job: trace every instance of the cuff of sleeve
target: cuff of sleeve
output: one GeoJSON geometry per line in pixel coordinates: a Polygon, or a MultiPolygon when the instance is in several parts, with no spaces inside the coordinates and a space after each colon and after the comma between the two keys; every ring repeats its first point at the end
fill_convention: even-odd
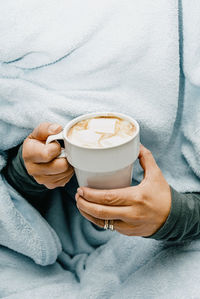
{"type": "Polygon", "coordinates": [[[21,177],[22,182],[23,180],[23,186],[25,181],[28,185],[30,190],[28,191],[31,191],[31,188],[33,192],[39,192],[47,190],[47,188],[43,185],[37,183],[33,177],[29,175],[26,169],[23,158],[22,157],[22,144],[19,149],[18,153],[16,157],[15,168],[16,173],[18,173],[18,177],[21,177]]]}
{"type": "Polygon", "coordinates": [[[173,240],[173,234],[175,230],[176,225],[181,214],[182,206],[182,200],[180,197],[178,192],[171,187],[170,186],[171,192],[171,207],[170,212],[166,221],[163,225],[157,232],[150,236],[146,237],[147,238],[151,238],[157,240],[173,240]]]}
{"type": "Polygon", "coordinates": [[[21,145],[15,157],[11,159],[7,166],[4,170],[4,175],[9,184],[20,193],[26,194],[26,193],[30,194],[31,192],[34,194],[39,194],[42,192],[47,190],[47,188],[43,185],[38,184],[34,179],[34,178],[30,176],[27,172],[22,156],[22,145],[21,145]]]}

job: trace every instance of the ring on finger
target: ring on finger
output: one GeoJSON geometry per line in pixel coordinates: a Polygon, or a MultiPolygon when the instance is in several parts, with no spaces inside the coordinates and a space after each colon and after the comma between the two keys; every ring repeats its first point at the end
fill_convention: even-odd
{"type": "Polygon", "coordinates": [[[109,227],[109,220],[105,220],[104,224],[104,228],[106,231],[109,227]]]}
{"type": "Polygon", "coordinates": [[[114,231],[114,221],[113,220],[109,220],[108,229],[112,231],[114,231]]]}
{"type": "Polygon", "coordinates": [[[104,223],[104,228],[105,230],[110,229],[108,230],[114,231],[114,221],[112,220],[105,220],[104,223]]]}

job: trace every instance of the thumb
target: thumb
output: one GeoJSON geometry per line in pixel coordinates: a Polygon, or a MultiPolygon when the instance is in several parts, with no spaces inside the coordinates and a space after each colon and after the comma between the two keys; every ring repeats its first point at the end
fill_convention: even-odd
{"type": "Polygon", "coordinates": [[[49,135],[57,134],[62,130],[62,126],[58,124],[46,123],[41,123],[38,127],[37,126],[29,136],[29,138],[33,139],[42,140],[40,141],[45,141],[49,135]]]}
{"type": "Polygon", "coordinates": [[[138,159],[139,157],[140,164],[142,167],[144,171],[144,177],[146,177],[148,175],[152,175],[153,172],[155,172],[155,170],[158,170],[158,166],[150,150],[149,150],[142,145],[140,145],[140,151],[138,159]]]}

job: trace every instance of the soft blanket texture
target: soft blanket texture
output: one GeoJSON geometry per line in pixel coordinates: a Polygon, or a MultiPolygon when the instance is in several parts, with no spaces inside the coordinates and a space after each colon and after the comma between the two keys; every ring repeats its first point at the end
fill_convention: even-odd
{"type": "MultiPolygon", "coordinates": [[[[6,164],[7,150],[19,144],[38,123],[45,121],[57,122],[63,125],[72,118],[83,113],[102,110],[117,111],[129,114],[138,120],[141,126],[141,141],[151,150],[169,183],[179,191],[200,191],[200,162],[199,121],[200,103],[199,99],[200,73],[199,41],[198,36],[200,5],[199,0],[133,0],[90,0],[57,1],[21,0],[2,0],[1,4],[0,35],[0,169],[6,164]]],[[[74,202],[74,196],[77,187],[75,178],[62,190],[55,190],[48,199],[49,207],[44,218],[7,184],[2,175],[0,185],[0,298],[102,298],[195,298],[199,297],[199,269],[200,241],[178,244],[162,243],[152,240],[125,236],[98,229],[80,215],[74,202]]],[[[134,170],[133,184],[139,182],[142,176],[142,170],[137,163],[134,170]]]]}

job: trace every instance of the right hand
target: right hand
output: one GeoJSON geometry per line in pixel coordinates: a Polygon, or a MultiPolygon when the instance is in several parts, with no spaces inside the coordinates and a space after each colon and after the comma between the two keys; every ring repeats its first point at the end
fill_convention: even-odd
{"type": "Polygon", "coordinates": [[[54,141],[49,144],[46,144],[46,140],[48,136],[59,133],[63,129],[60,125],[49,123],[43,123],[33,130],[33,131],[25,140],[23,144],[22,156],[24,160],[25,166],[29,175],[31,175],[37,182],[37,183],[45,185],[49,189],[53,189],[57,187],[62,187],[66,185],[74,174],[74,169],[68,162],[66,158],[57,158],[61,151],[61,147],[59,143],[54,141]]]}

